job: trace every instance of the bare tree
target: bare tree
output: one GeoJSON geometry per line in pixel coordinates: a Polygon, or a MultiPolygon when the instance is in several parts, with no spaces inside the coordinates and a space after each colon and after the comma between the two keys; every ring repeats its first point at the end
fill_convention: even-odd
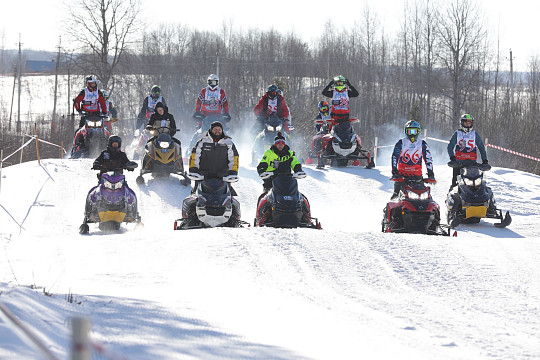
{"type": "Polygon", "coordinates": [[[453,0],[447,4],[446,9],[438,13],[438,21],[436,29],[439,42],[439,52],[435,53],[450,78],[449,91],[441,89],[449,99],[452,119],[457,119],[467,99],[467,93],[474,80],[478,75],[478,69],[474,67],[479,57],[484,50],[485,40],[487,35],[483,20],[473,0],[453,0]]]}
{"type": "Polygon", "coordinates": [[[81,53],[79,65],[84,72],[97,74],[104,87],[108,87],[117,66],[132,43],[131,36],[137,32],[138,19],[141,9],[140,0],[76,0],[68,3],[69,19],[65,31],[72,42],[81,53]]]}

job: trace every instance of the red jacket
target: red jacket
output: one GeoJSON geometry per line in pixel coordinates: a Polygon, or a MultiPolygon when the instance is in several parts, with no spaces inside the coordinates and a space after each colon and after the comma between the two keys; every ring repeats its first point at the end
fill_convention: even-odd
{"type": "Polygon", "coordinates": [[[229,108],[227,99],[224,90],[220,88],[219,99],[213,99],[209,102],[205,102],[206,94],[208,87],[202,89],[199,95],[196,103],[196,107],[195,111],[203,113],[205,115],[214,114],[229,113],[229,108]]]}
{"type": "Polygon", "coordinates": [[[277,107],[274,109],[269,109],[268,103],[269,99],[267,94],[264,94],[261,98],[257,104],[254,109],[254,114],[257,116],[263,116],[267,118],[274,112],[276,112],[279,118],[287,118],[289,115],[289,110],[284,98],[280,95],[277,96],[277,107]]]}
{"type": "Polygon", "coordinates": [[[74,101],[74,106],[77,111],[82,110],[87,111],[91,113],[96,112],[101,112],[105,114],[107,113],[107,107],[105,99],[101,91],[97,89],[93,89],[88,87],[81,91],[74,101]],[[97,109],[88,109],[86,104],[82,103],[85,97],[85,90],[87,89],[91,92],[98,91],[98,103],[99,105],[97,109]]]}

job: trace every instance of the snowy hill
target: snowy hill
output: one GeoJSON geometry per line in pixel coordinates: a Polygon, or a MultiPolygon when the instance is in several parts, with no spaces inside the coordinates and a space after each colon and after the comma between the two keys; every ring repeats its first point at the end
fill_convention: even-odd
{"type": "MultiPolygon", "coordinates": [[[[173,231],[173,220],[181,216],[181,203],[191,189],[182,186],[178,178],[147,182],[142,188],[135,185],[136,173],[127,173],[128,182],[137,194],[144,228],[135,232],[132,225],[123,225],[120,234],[103,234],[92,224],[89,236],[78,235],[86,193],[97,182],[89,160],[45,160],[40,167],[35,161],[3,169],[0,198],[0,301],[33,330],[58,358],[69,357],[69,318],[78,314],[92,319],[92,338],[105,344],[108,349],[129,359],[379,359],[402,358],[427,359],[497,359],[540,358],[540,281],[540,227],[540,176],[496,167],[486,175],[488,183],[493,189],[500,209],[511,211],[513,221],[509,228],[497,229],[489,219],[477,225],[459,226],[457,237],[381,234],[382,210],[392,190],[389,167],[332,169],[319,170],[306,166],[308,178],[299,181],[300,190],[309,198],[313,215],[321,221],[323,230],[304,229],[290,230],[249,228],[173,231]]],[[[236,186],[244,220],[253,223],[255,203],[262,187],[253,167],[242,167],[236,186]]],[[[0,359],[36,359],[36,352],[18,339],[5,323],[0,321],[0,359]]],[[[439,182],[432,191],[445,216],[444,201],[452,170],[442,165],[434,168],[439,182]]]]}

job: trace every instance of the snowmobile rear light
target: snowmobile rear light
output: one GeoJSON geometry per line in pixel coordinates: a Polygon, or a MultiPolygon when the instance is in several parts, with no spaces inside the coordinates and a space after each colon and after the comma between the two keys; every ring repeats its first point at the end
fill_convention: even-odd
{"type": "Polygon", "coordinates": [[[107,180],[104,181],[104,186],[109,189],[114,190],[122,188],[124,181],[122,178],[121,180],[115,183],[113,183],[107,180]]]}
{"type": "Polygon", "coordinates": [[[421,190],[417,190],[415,191],[411,189],[406,191],[406,194],[409,199],[416,200],[425,200],[429,199],[430,194],[430,190],[429,189],[421,190]]]}
{"type": "Polygon", "coordinates": [[[159,147],[163,149],[165,149],[169,148],[170,143],[166,141],[160,141],[159,143],[159,147]]]}

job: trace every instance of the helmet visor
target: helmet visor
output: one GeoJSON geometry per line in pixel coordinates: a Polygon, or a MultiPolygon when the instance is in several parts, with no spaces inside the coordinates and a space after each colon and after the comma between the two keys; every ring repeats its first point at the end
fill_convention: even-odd
{"type": "Polygon", "coordinates": [[[208,82],[209,86],[214,87],[216,87],[218,84],[218,80],[212,79],[208,80],[208,82]]]}
{"type": "Polygon", "coordinates": [[[326,105],[322,107],[321,106],[320,111],[323,113],[325,113],[329,111],[329,107],[326,105]]]}
{"type": "Polygon", "coordinates": [[[405,131],[406,135],[418,135],[420,133],[420,129],[416,128],[407,128],[405,131]]]}
{"type": "Polygon", "coordinates": [[[275,91],[271,91],[267,93],[269,98],[273,99],[277,96],[277,92],[275,91]]]}
{"type": "Polygon", "coordinates": [[[343,87],[344,85],[344,81],[340,80],[338,80],[335,82],[335,86],[338,87],[343,87]]]}

